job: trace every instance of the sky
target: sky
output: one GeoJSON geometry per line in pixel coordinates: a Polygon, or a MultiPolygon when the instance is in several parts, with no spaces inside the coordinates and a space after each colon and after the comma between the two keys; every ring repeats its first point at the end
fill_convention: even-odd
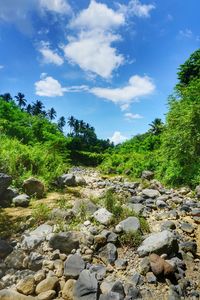
{"type": "MultiPolygon", "coordinates": [[[[52,107],[56,108],[58,118],[63,116],[67,119],[71,115],[78,119],[82,119],[95,127],[98,138],[109,138],[116,144],[121,142],[137,134],[147,131],[151,122],[156,118],[160,118],[164,121],[167,110],[167,100],[177,82],[177,69],[192,53],[200,47],[200,0],[194,0],[119,0],[113,1],[107,0],[0,0],[0,94],[8,92],[13,96],[20,92],[24,93],[29,103],[40,99],[48,110],[52,107]]],[[[66,133],[70,130],[66,127],[66,133]]]]}

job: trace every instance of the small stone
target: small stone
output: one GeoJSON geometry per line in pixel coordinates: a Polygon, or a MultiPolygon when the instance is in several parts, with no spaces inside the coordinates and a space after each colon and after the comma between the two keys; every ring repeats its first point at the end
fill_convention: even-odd
{"type": "Polygon", "coordinates": [[[107,263],[113,264],[117,258],[117,249],[114,244],[110,243],[108,243],[108,244],[99,250],[99,255],[103,261],[107,264],[109,264],[107,263]]]}
{"type": "Polygon", "coordinates": [[[45,276],[45,271],[43,270],[39,270],[36,274],[35,272],[34,279],[36,283],[38,283],[45,279],[46,275],[45,276]]]}
{"type": "Polygon", "coordinates": [[[117,259],[115,262],[115,266],[117,270],[125,270],[128,264],[128,261],[125,259],[117,259]]]}
{"type": "Polygon", "coordinates": [[[109,225],[111,223],[113,216],[113,214],[108,211],[108,210],[104,208],[101,208],[97,210],[93,215],[94,219],[100,223],[104,225],[109,225]]]}
{"type": "Polygon", "coordinates": [[[184,222],[180,224],[182,225],[180,226],[183,231],[187,233],[192,233],[194,230],[194,228],[191,224],[184,222]]]}
{"type": "Polygon", "coordinates": [[[152,180],[154,176],[154,173],[152,171],[146,170],[142,172],[141,178],[144,179],[148,180],[152,180]]]}
{"type": "Polygon", "coordinates": [[[124,232],[128,232],[137,231],[140,229],[140,222],[138,218],[136,217],[128,217],[128,218],[120,222],[119,224],[122,228],[124,232]]]}
{"type": "Polygon", "coordinates": [[[35,297],[23,295],[22,294],[10,289],[4,289],[0,291],[0,299],[3,300],[35,300],[35,297]]]}
{"type": "Polygon", "coordinates": [[[124,288],[122,283],[120,282],[122,281],[116,281],[113,286],[111,290],[111,292],[113,292],[118,293],[120,297],[119,296],[119,300],[123,300],[125,296],[124,288]]]}

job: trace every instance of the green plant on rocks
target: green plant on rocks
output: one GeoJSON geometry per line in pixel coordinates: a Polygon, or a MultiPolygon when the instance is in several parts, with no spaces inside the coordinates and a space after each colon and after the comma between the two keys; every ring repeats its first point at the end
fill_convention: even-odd
{"type": "Polygon", "coordinates": [[[125,246],[132,247],[136,248],[137,247],[141,244],[142,240],[142,235],[140,231],[128,231],[130,232],[125,232],[120,235],[119,238],[119,242],[123,247],[125,246]]]}
{"type": "Polygon", "coordinates": [[[39,204],[33,209],[32,216],[36,224],[39,225],[45,222],[49,219],[50,213],[50,208],[45,204],[41,203],[39,204]]]}

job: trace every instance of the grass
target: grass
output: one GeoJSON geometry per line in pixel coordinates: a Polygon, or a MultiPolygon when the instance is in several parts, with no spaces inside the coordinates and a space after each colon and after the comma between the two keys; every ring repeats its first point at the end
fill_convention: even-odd
{"type": "Polygon", "coordinates": [[[45,204],[41,203],[39,204],[34,208],[33,209],[32,213],[32,217],[34,220],[35,224],[39,225],[42,224],[48,220],[49,220],[50,215],[50,211],[51,211],[49,207],[45,204]]]}
{"type": "Polygon", "coordinates": [[[21,228],[22,220],[24,224],[24,222],[23,218],[16,218],[13,222],[13,218],[8,215],[1,207],[0,209],[0,238],[6,239],[19,232],[20,232],[21,228]]]}
{"type": "Polygon", "coordinates": [[[132,247],[136,248],[137,247],[141,244],[142,240],[142,235],[140,231],[130,231],[125,233],[125,232],[120,235],[118,239],[119,239],[119,243],[124,247],[125,246],[132,247]]]}

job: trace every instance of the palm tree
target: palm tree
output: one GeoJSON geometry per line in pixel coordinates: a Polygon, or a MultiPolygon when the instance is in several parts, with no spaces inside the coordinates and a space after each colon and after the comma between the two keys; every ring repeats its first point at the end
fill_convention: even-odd
{"type": "Polygon", "coordinates": [[[62,133],[63,131],[63,129],[66,124],[65,118],[63,116],[59,118],[61,119],[58,120],[58,128],[62,133]]]}
{"type": "Polygon", "coordinates": [[[3,98],[4,101],[9,102],[12,100],[12,95],[11,97],[10,93],[5,93],[1,95],[0,94],[0,98],[3,98]]]}
{"type": "Polygon", "coordinates": [[[150,124],[149,125],[151,128],[150,127],[149,132],[155,135],[159,135],[163,130],[164,124],[160,118],[155,118],[155,120],[150,124]]]}
{"type": "Polygon", "coordinates": [[[32,110],[32,114],[35,115],[44,114],[43,107],[44,109],[44,107],[43,103],[39,100],[35,100],[37,101],[34,103],[33,102],[32,110]]]}
{"type": "Polygon", "coordinates": [[[74,129],[75,118],[72,116],[71,115],[68,119],[67,123],[70,128],[70,132],[72,135],[73,127],[74,129]]]}
{"type": "Polygon", "coordinates": [[[31,104],[28,104],[26,108],[26,112],[30,114],[32,113],[32,108],[31,104]]]}
{"type": "Polygon", "coordinates": [[[55,109],[52,107],[49,111],[48,109],[47,115],[51,121],[52,120],[55,119],[57,114],[56,113],[55,109]]]}
{"type": "Polygon", "coordinates": [[[16,95],[18,96],[15,96],[17,103],[18,101],[18,106],[21,108],[26,106],[26,102],[28,101],[24,98],[26,96],[20,92],[16,95]]]}

